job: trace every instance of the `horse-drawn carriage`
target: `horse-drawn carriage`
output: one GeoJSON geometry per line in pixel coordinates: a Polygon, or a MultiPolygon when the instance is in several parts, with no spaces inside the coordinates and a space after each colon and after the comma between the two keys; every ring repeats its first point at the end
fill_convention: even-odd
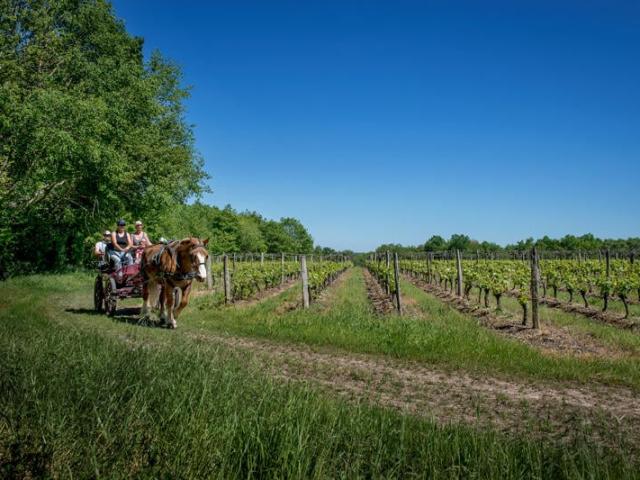
{"type": "MultiPolygon", "coordinates": [[[[105,311],[109,316],[115,315],[117,309],[118,301],[127,298],[141,298],[143,294],[144,282],[144,277],[142,273],[140,260],[145,247],[134,247],[133,252],[134,262],[130,264],[124,265],[118,270],[114,269],[112,262],[102,262],[98,267],[98,272],[94,284],[94,307],[97,312],[101,312],[105,311]]],[[[174,289],[174,306],[179,305],[182,293],[181,289],[174,289]]],[[[161,300],[162,295],[158,296],[161,300]]]]}
{"type": "Polygon", "coordinates": [[[96,311],[106,311],[109,316],[114,316],[120,299],[142,297],[143,303],[140,314],[142,318],[147,318],[155,308],[160,310],[160,318],[170,328],[176,328],[176,318],[188,303],[193,279],[201,282],[206,279],[206,266],[208,255],[206,248],[209,239],[202,240],[196,237],[189,237],[182,240],[134,248],[136,261],[124,266],[116,271],[110,263],[100,267],[94,285],[94,306],[96,311]]]}

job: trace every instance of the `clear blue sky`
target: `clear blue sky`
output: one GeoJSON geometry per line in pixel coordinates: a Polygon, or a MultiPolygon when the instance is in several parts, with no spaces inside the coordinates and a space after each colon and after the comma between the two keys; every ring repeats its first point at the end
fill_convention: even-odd
{"type": "Polygon", "coordinates": [[[432,234],[468,233],[472,238],[506,243],[530,236],[592,233],[609,237],[640,236],[640,2],[590,1],[429,2],[377,1],[207,2],[203,1],[117,0],[113,5],[131,33],[145,38],[146,52],[156,49],[182,66],[186,83],[193,87],[186,120],[195,125],[197,149],[204,157],[213,193],[204,199],[211,204],[258,211],[268,217],[297,216],[310,230],[317,244],[365,251],[385,242],[419,244],[432,234]]]}

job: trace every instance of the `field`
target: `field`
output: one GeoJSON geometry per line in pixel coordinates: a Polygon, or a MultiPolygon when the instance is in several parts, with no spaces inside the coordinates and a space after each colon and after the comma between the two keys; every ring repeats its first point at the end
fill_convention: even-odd
{"type": "MultiPolygon", "coordinates": [[[[213,294],[200,288],[173,331],[137,322],[138,300],[127,300],[113,318],[93,311],[93,275],[85,273],[20,277],[0,283],[0,406],[0,472],[2,477],[130,477],[399,478],[637,478],[640,465],[640,335],[636,329],[638,306],[633,303],[623,325],[549,305],[540,305],[541,330],[514,328],[522,318],[521,299],[508,283],[497,313],[495,296],[485,308],[480,282],[464,305],[447,282],[449,263],[431,280],[405,262],[399,282],[405,314],[397,316],[384,288],[365,267],[351,265],[324,289],[325,278],[310,276],[317,284],[310,309],[300,309],[301,286],[292,267],[284,279],[274,262],[268,280],[255,279],[250,267],[238,267],[237,303],[225,306],[217,280],[213,294]]],[[[625,312],[612,292],[610,315],[621,319],[625,312]]],[[[567,289],[560,285],[559,300],[566,301],[567,289]]]]}

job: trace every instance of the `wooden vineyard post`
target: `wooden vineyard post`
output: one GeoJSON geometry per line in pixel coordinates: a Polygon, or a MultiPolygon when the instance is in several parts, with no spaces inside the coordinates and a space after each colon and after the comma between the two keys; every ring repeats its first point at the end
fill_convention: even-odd
{"type": "Polygon", "coordinates": [[[432,263],[432,253],[428,253],[427,256],[427,271],[428,283],[432,283],[432,267],[431,269],[432,263]]]}
{"type": "Polygon", "coordinates": [[[531,302],[532,306],[531,310],[533,329],[540,329],[539,320],[538,304],[539,300],[538,293],[538,287],[540,280],[539,263],[538,254],[535,246],[531,251],[531,302]]]}
{"type": "Polygon", "coordinates": [[[459,250],[456,250],[456,256],[457,278],[457,295],[458,297],[462,297],[462,289],[463,275],[461,261],[461,255],[459,250]]]}
{"type": "Polygon", "coordinates": [[[207,290],[212,290],[213,286],[213,281],[211,267],[211,257],[207,255],[206,266],[206,274],[207,290]]]}
{"type": "Polygon", "coordinates": [[[224,288],[225,304],[229,304],[232,300],[231,295],[231,282],[229,264],[229,259],[227,255],[224,255],[223,260],[223,276],[224,288]]]}
{"type": "Polygon", "coordinates": [[[386,287],[386,295],[390,295],[391,292],[390,287],[390,280],[389,276],[390,262],[390,252],[386,250],[386,268],[385,272],[386,277],[385,281],[386,287]]]}
{"type": "MultiPolygon", "coordinates": [[[[607,248],[605,252],[606,274],[607,282],[607,284],[610,278],[610,252],[608,248],[607,248]]],[[[603,308],[602,310],[603,312],[607,310],[608,306],[609,294],[609,290],[608,287],[605,291],[603,300],[604,300],[603,308]]]]}
{"type": "Polygon", "coordinates": [[[264,264],[264,260],[265,256],[264,252],[261,252],[261,259],[260,261],[262,266],[264,264]]]}
{"type": "Polygon", "coordinates": [[[399,273],[398,254],[396,251],[394,254],[394,275],[396,287],[395,292],[395,298],[396,308],[399,315],[402,315],[401,295],[400,292],[400,277],[399,273]]]}
{"type": "Polygon", "coordinates": [[[309,294],[308,274],[307,267],[306,258],[305,254],[300,256],[301,268],[302,288],[303,304],[303,308],[308,309],[310,301],[309,294]]]}
{"type": "Polygon", "coordinates": [[[281,284],[284,284],[285,282],[285,257],[284,253],[281,253],[281,284]]]}

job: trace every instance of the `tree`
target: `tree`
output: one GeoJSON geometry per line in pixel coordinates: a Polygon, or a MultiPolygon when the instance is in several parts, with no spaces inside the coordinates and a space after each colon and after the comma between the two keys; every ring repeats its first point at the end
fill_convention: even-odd
{"type": "Polygon", "coordinates": [[[240,215],[238,219],[238,243],[239,251],[244,252],[267,252],[267,245],[262,234],[260,227],[260,221],[253,216],[240,215]]]}
{"type": "Polygon", "coordinates": [[[491,242],[483,241],[478,246],[481,251],[486,253],[489,252],[497,252],[502,250],[501,246],[495,243],[491,242]]]}
{"type": "Polygon", "coordinates": [[[9,252],[9,263],[27,262],[34,268],[56,268],[69,262],[76,263],[81,259],[85,237],[112,224],[119,217],[145,217],[153,223],[166,210],[201,192],[205,176],[201,160],[194,150],[192,130],[185,122],[183,103],[188,93],[180,84],[180,70],[156,52],[145,62],[142,49],[143,41],[128,34],[122,22],[116,19],[109,3],[103,0],[14,1],[0,0],[0,179],[0,224],[8,226],[0,234],[0,251],[9,252]]]}
{"type": "Polygon", "coordinates": [[[265,221],[261,227],[262,233],[267,246],[267,252],[272,253],[284,252],[287,253],[296,253],[296,245],[294,241],[287,233],[284,229],[281,223],[274,221],[265,221]]]}
{"type": "Polygon", "coordinates": [[[424,246],[424,250],[427,252],[433,252],[442,251],[447,249],[447,243],[444,238],[438,235],[434,235],[427,240],[424,246]]]}
{"type": "Polygon", "coordinates": [[[217,211],[214,217],[212,225],[213,234],[212,251],[218,253],[240,252],[239,231],[240,233],[240,223],[237,214],[229,204],[223,209],[217,211]]]}
{"type": "Polygon", "coordinates": [[[449,250],[455,250],[466,251],[469,247],[471,243],[471,240],[469,236],[462,234],[452,234],[448,242],[447,241],[447,246],[449,250]]]}
{"type": "Polygon", "coordinates": [[[284,231],[290,238],[294,246],[294,251],[300,253],[310,253],[313,249],[313,239],[306,229],[299,220],[291,217],[281,218],[280,223],[284,231]]]}

